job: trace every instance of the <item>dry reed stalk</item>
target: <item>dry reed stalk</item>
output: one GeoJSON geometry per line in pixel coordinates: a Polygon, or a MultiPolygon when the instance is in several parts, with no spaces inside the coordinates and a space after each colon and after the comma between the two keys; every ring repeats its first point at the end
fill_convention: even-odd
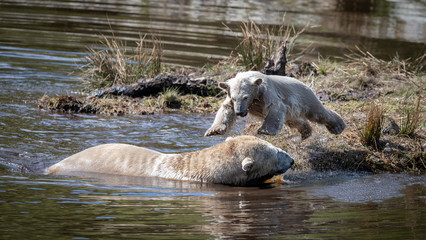
{"type": "Polygon", "coordinates": [[[407,108],[405,111],[406,115],[406,117],[402,120],[401,125],[401,127],[399,135],[402,136],[406,136],[410,137],[414,136],[416,130],[419,126],[422,119],[421,114],[421,110],[420,106],[421,100],[421,95],[419,92],[418,97],[414,109],[407,108]]]}
{"type": "Polygon", "coordinates": [[[140,36],[140,38],[135,49],[134,55],[129,54],[129,49],[124,42],[119,40],[114,35],[110,40],[104,35],[101,44],[103,48],[99,50],[94,48],[88,48],[88,55],[85,57],[88,62],[82,69],[84,78],[88,86],[93,89],[101,88],[124,84],[130,84],[135,82],[142,77],[152,77],[161,72],[162,67],[161,63],[162,53],[162,44],[153,34],[151,39],[152,49],[149,53],[145,50],[146,35],[140,36]]]}
{"type": "Polygon", "coordinates": [[[360,132],[360,140],[363,145],[368,146],[372,146],[377,149],[380,137],[383,124],[384,116],[385,111],[373,101],[372,101],[370,105],[368,114],[367,118],[367,122],[365,126],[360,132]]]}
{"type": "MultiPolygon", "coordinates": [[[[251,20],[246,23],[242,23],[241,29],[242,35],[240,42],[236,48],[236,51],[243,65],[245,66],[246,70],[260,70],[264,67],[264,58],[271,58],[274,53],[284,42],[288,42],[287,49],[287,58],[294,47],[297,38],[305,31],[305,27],[298,31],[292,26],[288,26],[282,25],[278,28],[270,28],[265,25],[259,25],[251,20]]],[[[284,23],[285,18],[284,16],[283,21],[284,23]]]]}

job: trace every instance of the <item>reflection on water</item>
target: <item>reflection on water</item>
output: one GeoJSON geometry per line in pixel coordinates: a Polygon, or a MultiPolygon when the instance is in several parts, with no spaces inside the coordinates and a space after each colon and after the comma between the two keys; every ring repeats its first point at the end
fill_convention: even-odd
{"type": "Polygon", "coordinates": [[[313,190],[311,194],[318,196],[326,196],[331,197],[336,201],[361,203],[370,202],[381,202],[384,200],[399,197],[404,197],[403,190],[408,186],[418,185],[419,186],[426,186],[426,176],[411,176],[403,174],[398,175],[386,174],[382,174],[380,175],[375,175],[352,179],[343,183],[331,185],[323,188],[313,190]]]}
{"type": "MultiPolygon", "coordinates": [[[[47,177],[43,176],[22,177],[18,176],[0,176],[0,206],[2,210],[0,221],[0,233],[4,239],[76,238],[91,239],[128,239],[132,237],[143,238],[186,239],[237,238],[248,239],[255,237],[295,239],[330,238],[358,239],[362,238],[405,239],[417,239],[425,234],[426,219],[424,218],[426,199],[425,177],[417,177],[417,183],[409,184],[413,177],[401,175],[364,175],[352,176],[349,181],[339,174],[334,179],[331,174],[325,185],[324,180],[312,178],[305,182],[301,181],[262,187],[245,188],[177,181],[154,178],[140,178],[98,174],[94,175],[85,174],[79,178],[60,176],[47,177]],[[326,189],[338,185],[354,186],[350,181],[383,181],[382,177],[398,185],[410,185],[396,195],[389,198],[385,196],[382,201],[359,203],[335,201],[327,197],[316,197],[320,191],[333,193],[326,189]]],[[[368,191],[378,190],[367,186],[362,195],[368,200],[368,191]]]]}
{"type": "MultiPolygon", "coordinates": [[[[270,25],[280,24],[283,14],[287,12],[286,21],[299,27],[309,22],[313,25],[300,40],[303,46],[312,42],[318,52],[326,56],[340,55],[355,44],[363,45],[374,54],[391,57],[397,49],[401,57],[411,57],[422,51],[426,37],[425,3],[421,1],[349,1],[337,0],[209,1],[195,0],[189,1],[171,0],[149,1],[142,0],[122,1],[54,1],[0,0],[0,239],[129,239],[133,238],[186,239],[213,239],[217,238],[250,239],[255,237],[296,239],[317,238],[423,239],[426,235],[425,210],[425,176],[415,177],[403,175],[366,175],[351,173],[286,173],[285,184],[251,188],[240,188],[152,178],[141,178],[95,174],[76,177],[38,175],[44,168],[76,152],[98,144],[118,142],[134,144],[169,153],[198,150],[223,141],[223,137],[202,137],[213,120],[213,115],[196,115],[158,114],[151,116],[130,116],[122,117],[76,114],[58,114],[38,110],[34,100],[45,94],[79,93],[82,81],[77,73],[87,46],[98,46],[99,34],[111,35],[111,28],[116,37],[128,41],[129,47],[142,34],[152,32],[158,34],[164,43],[166,64],[200,66],[209,61],[227,57],[236,44],[235,37],[239,30],[236,24],[249,18],[270,25]],[[36,173],[30,175],[20,175],[23,165],[36,173]]],[[[237,128],[232,134],[239,134],[242,130],[237,128]]]]}
{"type": "Polygon", "coordinates": [[[38,49],[81,52],[88,46],[96,44],[99,34],[111,35],[111,29],[118,38],[129,41],[130,47],[139,37],[139,33],[156,33],[164,43],[166,62],[184,65],[204,65],[208,59],[219,59],[227,57],[236,44],[234,34],[240,30],[235,24],[250,19],[270,25],[281,24],[285,12],[287,23],[301,27],[309,23],[312,27],[301,41],[304,45],[313,42],[318,51],[325,56],[342,55],[342,49],[351,48],[356,44],[365,46],[371,53],[383,56],[394,55],[396,49],[402,57],[410,57],[423,48],[426,41],[426,19],[424,15],[426,4],[421,1],[391,1],[379,0],[375,1],[317,0],[307,0],[299,1],[289,0],[259,1],[208,1],[198,0],[186,1],[172,0],[150,1],[109,1],[100,2],[94,1],[43,1],[43,5],[36,1],[0,1],[0,20],[1,45],[21,47],[28,46],[38,49]],[[234,32],[229,31],[225,24],[232,28],[234,32]]]}

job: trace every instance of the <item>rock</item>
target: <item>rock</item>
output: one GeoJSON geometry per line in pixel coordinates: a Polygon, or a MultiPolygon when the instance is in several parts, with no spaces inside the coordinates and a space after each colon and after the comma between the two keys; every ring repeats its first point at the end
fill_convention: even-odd
{"type": "Polygon", "coordinates": [[[385,148],[384,146],[383,152],[387,153],[391,153],[393,151],[389,143],[386,143],[385,148]]]}
{"type": "Polygon", "coordinates": [[[400,132],[400,128],[396,122],[392,119],[390,119],[389,123],[383,128],[382,133],[386,135],[398,135],[400,132]]]}
{"type": "Polygon", "coordinates": [[[313,76],[317,76],[318,74],[316,69],[311,63],[307,62],[303,62],[299,64],[294,63],[290,64],[290,68],[287,72],[287,76],[298,78],[311,75],[313,76]]]}

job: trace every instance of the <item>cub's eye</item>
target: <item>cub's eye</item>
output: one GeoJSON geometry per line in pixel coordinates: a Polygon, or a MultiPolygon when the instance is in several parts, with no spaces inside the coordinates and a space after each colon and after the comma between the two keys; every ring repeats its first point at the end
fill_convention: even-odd
{"type": "Polygon", "coordinates": [[[246,100],[248,99],[248,96],[244,96],[243,99],[246,100]]]}

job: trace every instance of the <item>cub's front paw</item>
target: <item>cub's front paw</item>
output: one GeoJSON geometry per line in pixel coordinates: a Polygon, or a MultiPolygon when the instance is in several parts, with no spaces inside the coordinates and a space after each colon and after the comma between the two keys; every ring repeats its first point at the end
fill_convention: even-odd
{"type": "Polygon", "coordinates": [[[204,135],[205,136],[222,135],[224,135],[226,132],[226,128],[224,127],[210,127],[212,128],[208,129],[204,135]]]}
{"type": "Polygon", "coordinates": [[[259,134],[272,135],[276,135],[276,133],[267,129],[267,128],[262,127],[258,129],[257,133],[259,134]]]}

